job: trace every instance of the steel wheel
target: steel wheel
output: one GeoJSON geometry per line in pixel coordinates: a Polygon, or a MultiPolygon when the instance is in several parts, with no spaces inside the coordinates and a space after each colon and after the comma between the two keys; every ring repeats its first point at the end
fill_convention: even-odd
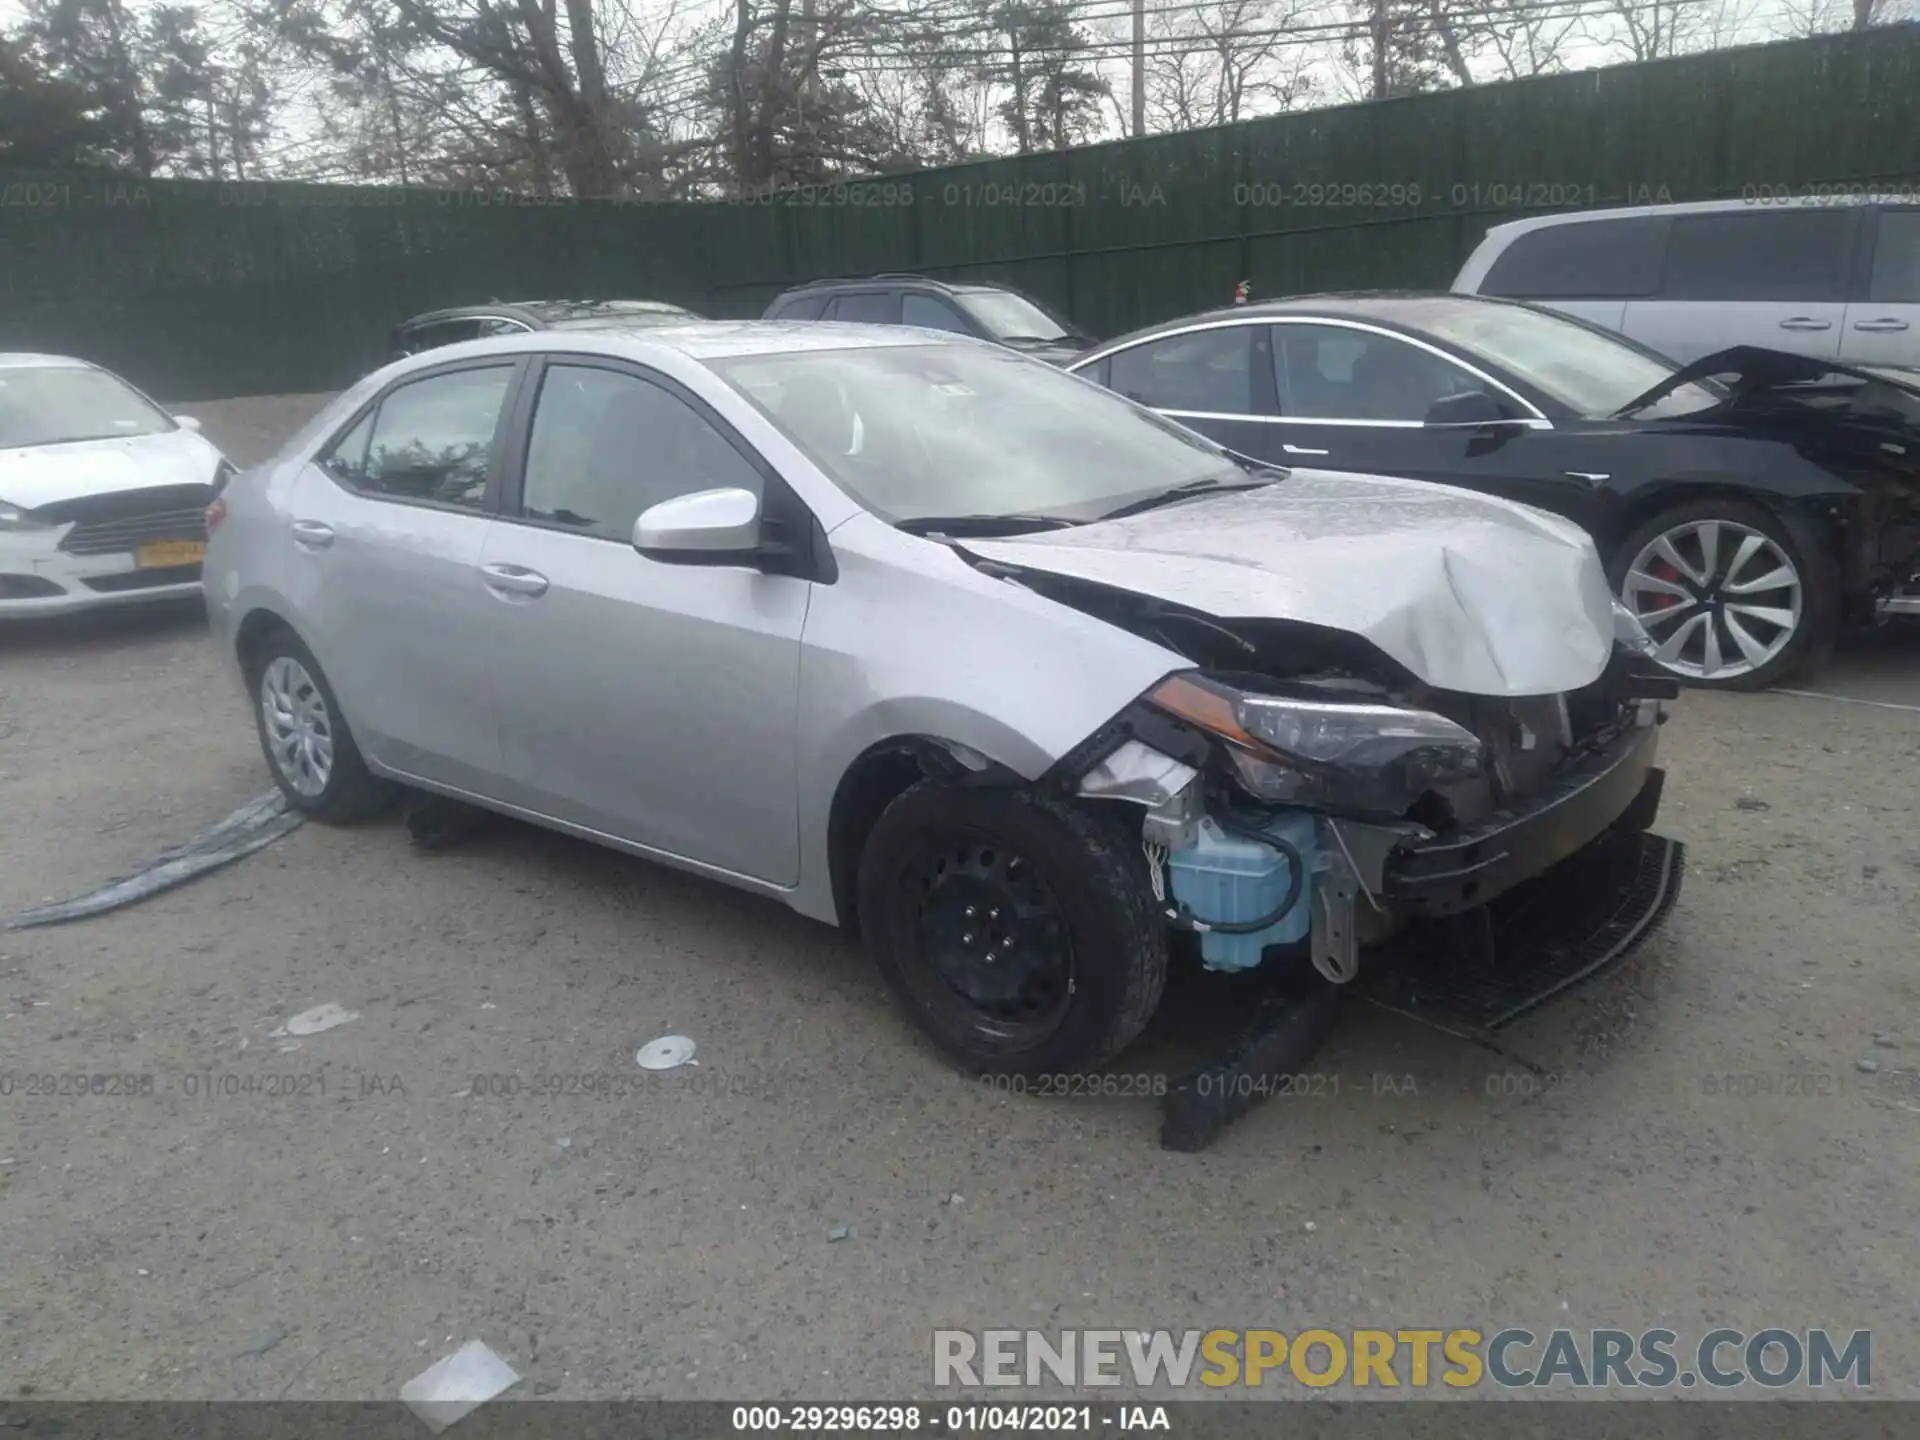
{"type": "Polygon", "coordinates": [[[915,857],[907,882],[915,894],[914,915],[921,989],[927,999],[982,1037],[998,1043],[1032,1044],[1059,1026],[1073,989],[1073,956],[1068,927],[1055,896],[1029,861],[1004,844],[974,837],[952,835],[936,840],[915,857]]]}
{"type": "Polygon", "coordinates": [[[1637,615],[1655,642],[1660,663],[1676,674],[1699,680],[1726,681],[1750,674],[1778,658],[1793,642],[1803,622],[1805,588],[1800,571],[1783,546],[1762,531],[1731,519],[1690,519],[1657,534],[1634,557],[1621,585],[1623,602],[1637,615]]]}
{"type": "Polygon", "coordinates": [[[260,682],[260,702],[269,756],[285,782],[303,797],[317,797],[325,791],[332,774],[334,759],[334,727],[325,696],[299,659],[280,654],[264,668],[260,682]]]}

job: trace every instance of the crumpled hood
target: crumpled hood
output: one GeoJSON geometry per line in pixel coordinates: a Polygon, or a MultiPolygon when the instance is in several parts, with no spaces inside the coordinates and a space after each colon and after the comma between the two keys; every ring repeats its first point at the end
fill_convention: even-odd
{"type": "Polygon", "coordinates": [[[199,434],[186,428],[149,435],[0,450],[0,502],[28,510],[80,497],[153,487],[210,483],[222,456],[217,448],[199,434]]]}
{"type": "Polygon", "coordinates": [[[1000,540],[969,540],[959,548],[981,558],[1158,598],[1222,619],[1283,619],[1360,635],[1430,686],[1477,695],[1508,697],[1566,692],[1594,682],[1606,666],[1614,641],[1611,591],[1594,544],[1578,527],[1545,512],[1454,488],[1383,477],[1298,469],[1269,487],[1174,504],[1124,519],[1000,540]]]}

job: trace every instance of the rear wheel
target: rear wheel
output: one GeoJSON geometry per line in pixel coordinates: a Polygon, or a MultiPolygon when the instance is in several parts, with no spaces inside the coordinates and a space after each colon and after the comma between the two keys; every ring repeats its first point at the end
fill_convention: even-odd
{"type": "Polygon", "coordinates": [[[248,676],[260,741],[277,785],[294,808],[326,822],[344,823],[367,818],[387,808],[396,796],[395,788],[369,771],[339,710],[338,703],[316,660],[293,632],[282,627],[261,638],[249,655],[248,676]]]}
{"type": "Polygon", "coordinates": [[[863,848],[859,879],[859,917],[879,969],[910,1016],[946,1056],[971,1073],[1037,1076],[1091,1071],[1112,1058],[1146,1026],[1164,989],[1167,955],[1165,926],[1150,896],[1143,855],[1115,831],[1065,802],[1021,791],[953,787],[926,780],[904,792],[882,815],[863,848]]]}
{"type": "Polygon", "coordinates": [[[1611,573],[1616,592],[1647,629],[1662,665],[1682,682],[1706,688],[1758,690],[1819,663],[1830,650],[1838,618],[1838,583],[1833,564],[1806,523],[1735,501],[1714,499],[1681,505],[1658,515],[1630,535],[1616,553],[1611,573]]]}

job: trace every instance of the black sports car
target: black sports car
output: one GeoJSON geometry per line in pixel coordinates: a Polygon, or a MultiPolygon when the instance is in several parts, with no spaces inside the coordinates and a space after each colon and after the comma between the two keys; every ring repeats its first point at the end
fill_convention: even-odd
{"type": "Polygon", "coordinates": [[[1920,373],[1853,366],[1742,346],[1682,367],[1612,332],[1529,305],[1457,295],[1349,294],[1298,298],[1193,316],[1105,343],[1068,367],[1269,464],[1407,476],[1493,493],[1567,516],[1593,535],[1620,595],[1648,629],[1668,670],[1692,684],[1757,689],[1820,661],[1839,627],[1920,610],[1920,373]]]}

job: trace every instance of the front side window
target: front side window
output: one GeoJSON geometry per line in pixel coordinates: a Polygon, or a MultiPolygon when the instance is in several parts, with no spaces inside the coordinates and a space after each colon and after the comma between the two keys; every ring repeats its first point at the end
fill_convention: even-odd
{"type": "Polygon", "coordinates": [[[521,513],[526,519],[606,539],[629,542],[638,516],[655,504],[682,495],[715,488],[742,488],[761,494],[761,473],[701,414],[671,389],[630,374],[593,366],[551,365],[545,372],[532,425],[522,487],[521,513]]]}
{"type": "Polygon", "coordinates": [[[1669,300],[1817,302],[1843,299],[1851,216],[1838,208],[1682,215],[1673,220],[1660,295],[1669,300]]]}
{"type": "Polygon", "coordinates": [[[1109,388],[1142,404],[1169,411],[1240,415],[1254,413],[1252,373],[1255,326],[1229,325],[1150,341],[1111,356],[1109,388]]]}
{"type": "Polygon", "coordinates": [[[321,455],[321,466],[338,479],[369,495],[481,511],[493,465],[495,430],[513,372],[511,364],[461,370],[409,382],[391,391],[373,412],[321,455]]]}
{"type": "Polygon", "coordinates": [[[1886,211],[1880,216],[1873,268],[1869,286],[1869,299],[1876,302],[1920,303],[1920,210],[1886,211]]]}
{"type": "Polygon", "coordinates": [[[1436,400],[1488,387],[1457,365],[1396,337],[1343,327],[1305,324],[1274,327],[1274,361],[1281,414],[1295,418],[1414,423],[1423,422],[1436,400]]]}
{"type": "Polygon", "coordinates": [[[952,516],[1048,515],[1070,520],[1089,518],[1128,501],[1196,480],[1246,478],[1227,453],[1212,442],[1054,366],[996,347],[930,343],[732,357],[708,362],[859,503],[889,522],[952,516]]]}
{"type": "Polygon", "coordinates": [[[902,324],[969,334],[971,330],[959,314],[946,302],[927,295],[909,292],[902,295],[902,324]]]}
{"type": "Polygon", "coordinates": [[[0,448],[30,447],[88,440],[127,438],[166,432],[176,428],[171,418],[110,373],[87,366],[31,366],[0,368],[0,448]]]}

